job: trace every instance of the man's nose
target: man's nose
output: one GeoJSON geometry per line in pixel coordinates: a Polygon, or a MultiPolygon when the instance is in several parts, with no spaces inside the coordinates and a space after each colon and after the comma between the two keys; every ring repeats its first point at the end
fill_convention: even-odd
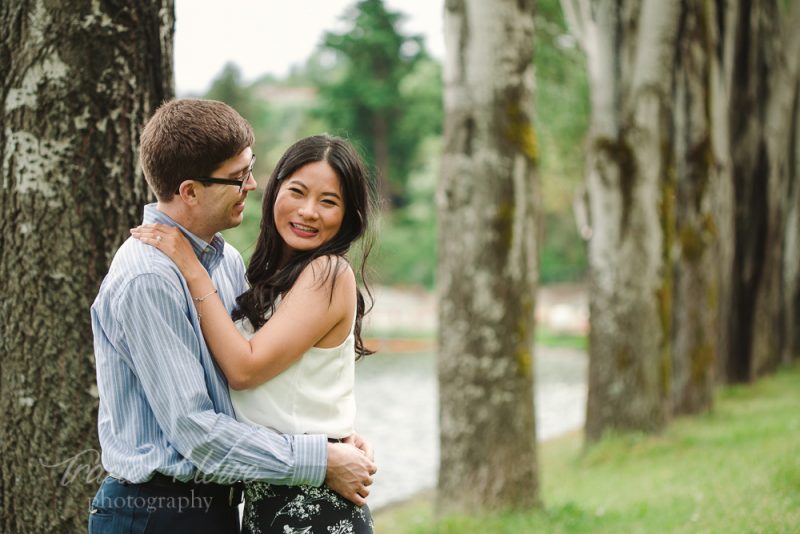
{"type": "Polygon", "coordinates": [[[246,191],[251,191],[257,188],[257,183],[255,179],[254,174],[251,172],[248,177],[245,181],[243,186],[243,190],[246,191]]]}

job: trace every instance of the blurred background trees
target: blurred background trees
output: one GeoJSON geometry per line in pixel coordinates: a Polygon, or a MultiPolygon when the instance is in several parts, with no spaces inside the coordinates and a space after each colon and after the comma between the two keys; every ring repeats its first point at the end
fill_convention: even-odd
{"type": "MultiPolygon", "coordinates": [[[[673,414],[707,409],[716,381],[748,381],[797,355],[798,280],[797,89],[798,38],[788,29],[798,15],[798,2],[759,1],[694,4],[648,1],[543,0],[538,2],[534,43],[536,151],[541,179],[538,242],[540,283],[588,280],[591,302],[589,435],[593,440],[610,428],[649,430],[661,429],[673,414]]],[[[442,164],[442,68],[428,55],[423,38],[402,33],[402,15],[387,9],[380,0],[362,0],[344,14],[345,29],[326,34],[314,56],[284,79],[269,77],[244,85],[231,67],[223,71],[207,96],[223,95],[258,128],[259,176],[267,174],[277,153],[300,135],[325,130],[351,137],[370,162],[385,200],[373,267],[379,284],[433,287],[436,282],[435,191],[442,164]]],[[[246,255],[256,235],[257,215],[230,236],[246,255]]]]}
{"type": "Polygon", "coordinates": [[[335,65],[321,81],[318,114],[337,132],[359,140],[376,179],[378,192],[384,208],[390,210],[408,202],[408,177],[415,166],[417,149],[427,136],[441,133],[441,96],[440,67],[428,57],[421,36],[401,34],[398,28],[403,15],[386,9],[382,0],[360,0],[343,15],[351,29],[342,33],[327,33],[321,46],[335,65]]]}
{"type": "Polygon", "coordinates": [[[574,33],[586,51],[591,82],[592,113],[587,152],[591,332],[587,438],[597,440],[608,430],[659,430],[673,413],[697,412],[710,406],[713,381],[749,382],[797,356],[797,219],[797,165],[800,118],[799,41],[792,30],[800,18],[800,3],[771,0],[694,3],[646,0],[610,1],[562,0],[574,33]]]}
{"type": "MultiPolygon", "coordinates": [[[[389,178],[380,228],[380,236],[371,259],[373,278],[381,284],[433,288],[435,280],[437,250],[435,235],[435,191],[441,163],[443,115],[441,65],[429,55],[423,37],[402,33],[403,14],[390,10],[379,0],[356,2],[343,16],[345,30],[325,35],[314,55],[284,78],[268,76],[246,83],[234,65],[225,66],[203,97],[223,98],[248,118],[256,130],[257,178],[263,183],[280,154],[292,142],[302,136],[324,131],[348,137],[361,149],[379,180],[389,178]],[[389,119],[384,142],[390,147],[388,165],[379,165],[375,124],[389,119]]],[[[583,180],[584,139],[589,117],[588,88],[584,54],[567,29],[558,0],[542,0],[537,3],[534,68],[536,75],[535,108],[541,172],[540,279],[544,283],[582,281],[586,271],[586,249],[577,228],[573,206],[576,192],[583,180]]],[[[259,212],[257,201],[248,203],[248,216],[241,227],[225,234],[247,257],[257,235],[259,212]]]]}

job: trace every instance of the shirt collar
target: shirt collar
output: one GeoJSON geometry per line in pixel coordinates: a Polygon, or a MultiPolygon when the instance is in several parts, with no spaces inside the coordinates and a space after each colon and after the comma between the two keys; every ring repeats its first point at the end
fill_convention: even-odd
{"type": "Polygon", "coordinates": [[[159,210],[155,202],[144,207],[143,223],[148,224],[159,223],[179,228],[189,241],[197,257],[209,272],[223,258],[225,242],[220,233],[216,233],[213,237],[210,244],[197,236],[175,221],[165,213],[159,210]]]}

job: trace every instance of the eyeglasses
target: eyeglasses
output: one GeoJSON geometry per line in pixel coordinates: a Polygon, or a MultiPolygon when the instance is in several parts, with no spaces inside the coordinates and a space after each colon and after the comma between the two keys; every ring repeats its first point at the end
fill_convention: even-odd
{"type": "MultiPolygon", "coordinates": [[[[239,193],[243,190],[244,186],[252,174],[256,160],[256,156],[253,154],[248,168],[243,175],[236,179],[231,179],[212,177],[204,177],[190,178],[190,180],[197,181],[203,183],[229,185],[238,186],[239,193]]],[[[175,194],[179,194],[179,189],[178,187],[175,194]]]]}

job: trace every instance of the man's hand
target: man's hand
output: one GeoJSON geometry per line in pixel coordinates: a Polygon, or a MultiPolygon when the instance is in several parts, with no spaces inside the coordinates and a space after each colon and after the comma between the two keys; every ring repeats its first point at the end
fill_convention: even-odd
{"type": "Polygon", "coordinates": [[[343,442],[350,444],[361,450],[370,460],[374,462],[374,450],[371,444],[365,440],[362,436],[355,432],[343,439],[343,442]]]}
{"type": "Polygon", "coordinates": [[[366,454],[352,445],[345,443],[328,443],[327,449],[328,457],[325,484],[334,491],[358,506],[364,506],[369,492],[368,486],[372,484],[372,476],[377,470],[376,466],[366,454]]]}

